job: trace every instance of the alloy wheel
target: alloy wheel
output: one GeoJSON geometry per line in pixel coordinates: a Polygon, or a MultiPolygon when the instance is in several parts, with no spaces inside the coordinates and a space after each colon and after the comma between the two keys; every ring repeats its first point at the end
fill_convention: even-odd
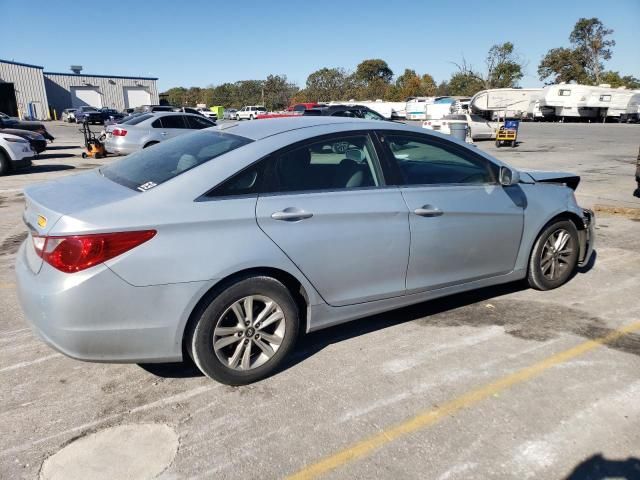
{"type": "Polygon", "coordinates": [[[259,295],[251,295],[236,301],[226,309],[216,322],[213,337],[213,347],[216,355],[223,365],[234,370],[250,370],[258,367],[270,360],[280,347],[284,338],[286,325],[283,310],[275,301],[268,297],[259,295]]]}
{"type": "Polygon", "coordinates": [[[567,269],[571,267],[569,263],[575,247],[572,240],[571,234],[566,229],[558,229],[551,234],[546,240],[541,252],[540,263],[541,271],[545,278],[551,280],[555,280],[561,276],[567,269]]]}

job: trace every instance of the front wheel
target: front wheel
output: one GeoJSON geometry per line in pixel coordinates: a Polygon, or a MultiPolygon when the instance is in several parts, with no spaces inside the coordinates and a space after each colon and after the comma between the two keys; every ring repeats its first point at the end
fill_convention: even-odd
{"type": "Polygon", "coordinates": [[[569,220],[558,220],[545,228],[539,236],[534,245],[529,262],[528,271],[528,282],[531,287],[538,290],[548,290],[559,287],[568,281],[577,266],[579,251],[578,231],[574,223],[569,220]]]}
{"type": "Polygon", "coordinates": [[[221,290],[204,309],[187,338],[187,346],[194,362],[205,375],[226,385],[242,385],[254,382],[270,375],[276,371],[293,347],[299,331],[299,314],[297,306],[288,289],[276,279],[264,276],[247,277],[221,290]]]}

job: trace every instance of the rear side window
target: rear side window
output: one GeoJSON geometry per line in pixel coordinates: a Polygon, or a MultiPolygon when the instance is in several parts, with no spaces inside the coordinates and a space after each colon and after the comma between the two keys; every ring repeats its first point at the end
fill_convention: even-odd
{"type": "Polygon", "coordinates": [[[165,182],[195,167],[252,142],[247,138],[222,132],[210,131],[199,131],[177,137],[139,151],[100,169],[101,173],[106,177],[118,183],[134,190],[145,191],[165,182]]]}
{"type": "Polygon", "coordinates": [[[164,116],[160,118],[161,122],[163,128],[167,128],[182,129],[188,128],[185,123],[183,115],[167,115],[169,116],[164,116]]]}
{"type": "Polygon", "coordinates": [[[148,119],[153,117],[153,115],[149,114],[142,114],[144,115],[139,115],[122,122],[122,124],[132,125],[136,125],[148,119]]]}

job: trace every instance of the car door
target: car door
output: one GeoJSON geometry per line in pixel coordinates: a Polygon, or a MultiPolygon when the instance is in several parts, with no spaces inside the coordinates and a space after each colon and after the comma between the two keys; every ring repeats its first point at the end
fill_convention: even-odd
{"type": "Polygon", "coordinates": [[[408,210],[399,189],[385,185],[372,138],[366,132],[334,134],[313,139],[273,154],[268,159],[268,188],[258,199],[256,210],[258,225],[298,267],[330,305],[338,306],[403,295],[405,291],[405,279],[409,250],[408,210]]]}
{"type": "Polygon", "coordinates": [[[187,133],[187,126],[184,115],[177,114],[175,115],[167,115],[160,117],[161,127],[162,127],[159,131],[162,140],[164,140],[175,137],[182,134],[187,133]]]}
{"type": "Polygon", "coordinates": [[[487,120],[478,115],[469,115],[470,122],[469,122],[472,132],[473,138],[485,138],[489,139],[494,137],[496,135],[494,133],[495,129],[487,120]]]}
{"type": "Polygon", "coordinates": [[[409,220],[411,235],[410,257],[406,282],[408,293],[439,288],[505,274],[513,270],[520,245],[524,218],[524,196],[518,186],[504,187],[497,182],[499,168],[485,158],[466,148],[433,136],[388,131],[381,134],[381,141],[397,172],[402,194],[410,211],[409,220]]]}

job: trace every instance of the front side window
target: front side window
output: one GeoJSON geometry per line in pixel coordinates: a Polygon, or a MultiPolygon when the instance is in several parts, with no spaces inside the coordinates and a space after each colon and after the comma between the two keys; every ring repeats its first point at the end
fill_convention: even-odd
{"type": "Polygon", "coordinates": [[[134,190],[145,191],[163,183],[195,167],[252,142],[249,138],[216,131],[204,130],[197,132],[189,133],[160,143],[151,148],[141,150],[100,169],[102,175],[118,183],[134,190]]]}
{"type": "Polygon", "coordinates": [[[469,153],[464,153],[454,145],[448,146],[444,143],[435,144],[431,140],[409,135],[390,134],[383,137],[396,161],[405,185],[466,184],[478,184],[495,183],[495,168],[488,162],[469,153]]]}
{"type": "Polygon", "coordinates": [[[560,90],[559,91],[559,96],[570,96],[571,94],[571,90],[569,89],[562,89],[560,90]]]}

